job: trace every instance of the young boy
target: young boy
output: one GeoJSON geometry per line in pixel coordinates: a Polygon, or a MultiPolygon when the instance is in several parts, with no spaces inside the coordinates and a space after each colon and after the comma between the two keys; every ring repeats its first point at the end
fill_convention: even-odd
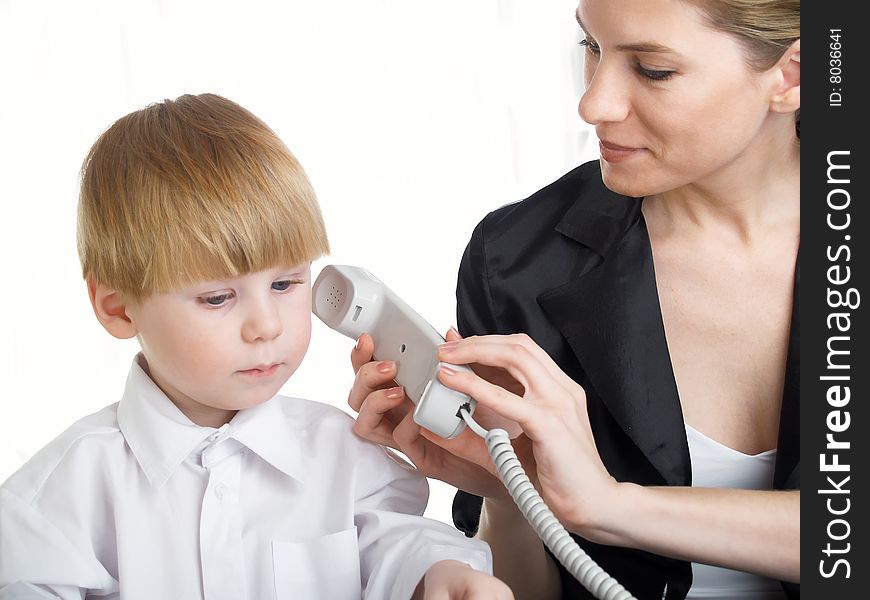
{"type": "Polygon", "coordinates": [[[0,599],[111,597],[159,599],[406,598],[464,598],[473,591],[494,598],[511,597],[505,585],[492,577],[488,546],[465,538],[446,525],[420,517],[429,493],[425,479],[381,448],[354,436],[351,417],[327,405],[275,395],[303,360],[310,339],[311,261],[329,250],[315,194],[296,159],[268,127],[245,109],[219,96],[206,94],[157,103],[120,119],[97,140],[83,166],[78,229],[79,252],[94,313],[107,332],[118,338],[137,337],[142,351],[134,359],[121,401],[75,423],[0,487],[0,599]]]}

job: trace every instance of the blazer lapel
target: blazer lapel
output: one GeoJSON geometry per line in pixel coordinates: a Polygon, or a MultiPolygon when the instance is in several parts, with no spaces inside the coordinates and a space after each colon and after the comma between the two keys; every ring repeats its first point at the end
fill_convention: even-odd
{"type": "MultiPolygon", "coordinates": [[[[563,285],[540,295],[537,300],[550,320],[560,331],[572,349],[595,390],[610,413],[669,485],[691,485],[691,470],[683,417],[666,342],[656,287],[652,255],[647,231],[637,202],[632,210],[623,208],[623,215],[629,218],[629,229],[620,237],[626,226],[626,219],[611,218],[609,222],[598,221],[595,233],[585,232],[596,239],[582,240],[605,258],[598,266],[563,285]]],[[[581,232],[572,232],[560,224],[562,233],[578,239],[581,232]]],[[[629,200],[622,197],[622,207],[629,200]]]]}
{"type": "Polygon", "coordinates": [[[774,489],[796,489],[800,487],[799,465],[800,455],[800,387],[799,383],[800,365],[799,310],[799,295],[800,275],[799,252],[795,271],[791,325],[781,412],[777,456],[774,477],[774,489]]]}

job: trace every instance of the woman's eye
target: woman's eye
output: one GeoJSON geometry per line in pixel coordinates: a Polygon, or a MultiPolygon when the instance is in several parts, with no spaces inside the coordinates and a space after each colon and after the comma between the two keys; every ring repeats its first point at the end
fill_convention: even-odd
{"type": "Polygon", "coordinates": [[[272,283],[272,289],[279,291],[285,291],[290,288],[294,284],[298,284],[302,282],[293,280],[283,280],[277,281],[272,283]]]}
{"type": "Polygon", "coordinates": [[[600,54],[600,48],[597,43],[587,38],[585,38],[578,43],[587,50],[586,51],[594,55],[600,54]]]}
{"type": "Polygon", "coordinates": [[[674,75],[674,71],[648,69],[638,64],[637,67],[638,72],[644,77],[653,81],[664,81],[669,79],[674,75]]]}
{"type": "Polygon", "coordinates": [[[199,302],[207,305],[210,307],[218,307],[223,305],[227,301],[233,297],[233,293],[225,293],[212,296],[207,296],[198,298],[199,302]]]}

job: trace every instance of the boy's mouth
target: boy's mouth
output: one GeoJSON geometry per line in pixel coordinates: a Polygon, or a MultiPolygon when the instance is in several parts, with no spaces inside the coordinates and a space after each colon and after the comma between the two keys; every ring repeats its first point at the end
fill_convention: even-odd
{"type": "Polygon", "coordinates": [[[273,363],[266,365],[261,365],[248,369],[237,371],[243,375],[253,377],[267,377],[273,375],[283,363],[273,363]]]}

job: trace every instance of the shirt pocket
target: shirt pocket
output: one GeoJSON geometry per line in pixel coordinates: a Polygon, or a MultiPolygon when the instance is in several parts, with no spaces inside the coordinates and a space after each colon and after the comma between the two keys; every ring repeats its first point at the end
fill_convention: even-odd
{"type": "Polygon", "coordinates": [[[272,541],[272,547],[276,594],[277,600],[295,599],[358,600],[362,597],[357,528],[353,528],[328,535],[299,542],[272,541]]]}

